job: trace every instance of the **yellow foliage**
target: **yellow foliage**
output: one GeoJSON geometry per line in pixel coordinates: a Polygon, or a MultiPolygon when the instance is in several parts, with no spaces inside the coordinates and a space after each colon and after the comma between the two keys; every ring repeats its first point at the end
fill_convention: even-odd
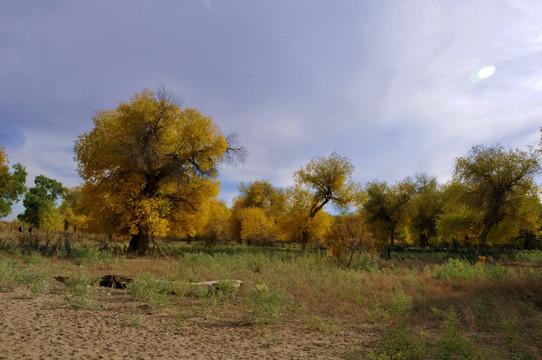
{"type": "Polygon", "coordinates": [[[151,234],[159,236],[173,235],[178,236],[195,235],[200,226],[198,213],[202,211],[207,201],[218,194],[220,184],[216,179],[218,165],[222,160],[228,145],[218,126],[211,119],[195,109],[182,109],[164,94],[146,90],[133,97],[129,103],[121,102],[116,109],[98,111],[94,117],[94,130],[79,136],[75,146],[76,159],[78,163],[78,173],[85,182],[82,188],[82,198],[88,210],[88,225],[109,232],[121,232],[133,234],[151,234]]]}
{"type": "Polygon", "coordinates": [[[309,241],[316,242],[322,240],[332,222],[331,216],[324,211],[319,211],[311,218],[311,209],[313,205],[313,197],[309,191],[299,188],[291,188],[286,191],[287,196],[286,205],[286,210],[278,220],[277,222],[279,229],[279,237],[284,241],[302,242],[304,233],[308,234],[309,241]]]}
{"type": "Polygon", "coordinates": [[[264,245],[262,244],[272,243],[275,231],[275,224],[265,213],[261,208],[255,207],[250,207],[242,210],[240,218],[241,222],[241,239],[246,241],[250,244],[264,245]]]}
{"type": "Polygon", "coordinates": [[[201,213],[202,226],[198,229],[197,236],[202,239],[208,244],[214,244],[226,241],[228,239],[227,228],[227,223],[231,212],[224,202],[216,199],[212,199],[207,202],[205,211],[201,213]]]}

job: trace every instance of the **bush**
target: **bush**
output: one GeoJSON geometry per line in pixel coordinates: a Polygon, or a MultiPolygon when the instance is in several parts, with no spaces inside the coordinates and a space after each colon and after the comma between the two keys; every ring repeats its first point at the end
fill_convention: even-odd
{"type": "Polygon", "coordinates": [[[159,306],[167,306],[169,303],[169,299],[168,294],[172,293],[175,288],[173,283],[163,278],[155,278],[151,273],[140,273],[128,284],[127,289],[134,297],[135,299],[147,302],[159,306]]]}
{"type": "Polygon", "coordinates": [[[72,307],[77,308],[87,308],[93,305],[92,300],[88,298],[90,291],[90,286],[95,284],[98,280],[87,276],[85,272],[83,267],[79,267],[76,274],[70,277],[70,278],[66,284],[69,294],[63,297],[72,307]]]}
{"type": "Polygon", "coordinates": [[[427,337],[423,334],[416,336],[409,331],[404,324],[402,325],[388,325],[386,335],[381,341],[376,351],[370,351],[367,355],[367,359],[376,360],[411,360],[427,359],[431,358],[428,353],[430,343],[427,337]]]}
{"type": "Polygon", "coordinates": [[[436,268],[435,272],[433,276],[435,279],[458,280],[471,280],[482,273],[479,271],[482,270],[480,266],[473,266],[468,262],[464,260],[456,259],[449,259],[446,263],[436,268]]]}
{"type": "Polygon", "coordinates": [[[283,294],[276,290],[271,290],[264,284],[259,284],[249,292],[247,300],[247,312],[246,321],[249,323],[269,324],[279,322],[282,317],[282,309],[285,298],[283,294]]]}

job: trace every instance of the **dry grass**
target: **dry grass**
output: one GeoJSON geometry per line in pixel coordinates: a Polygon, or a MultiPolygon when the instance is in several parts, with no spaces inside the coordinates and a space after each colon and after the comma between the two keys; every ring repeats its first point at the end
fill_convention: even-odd
{"type": "MultiPolygon", "coordinates": [[[[254,326],[285,326],[291,322],[304,322],[307,330],[333,336],[343,333],[355,334],[371,323],[381,329],[380,335],[384,340],[373,356],[383,356],[394,341],[413,345],[423,341],[425,354],[434,354],[435,349],[445,351],[457,351],[447,339],[457,336],[464,337],[466,347],[476,343],[472,354],[484,358],[508,358],[513,354],[520,354],[524,358],[537,358],[542,349],[542,272],[537,266],[504,266],[496,264],[474,265],[458,261],[441,262],[413,260],[383,262],[368,257],[363,268],[349,269],[340,266],[321,254],[300,254],[284,249],[261,249],[233,246],[214,249],[211,254],[198,247],[191,248],[183,247],[175,258],[130,258],[96,255],[93,251],[82,252],[79,258],[66,258],[33,256],[13,250],[6,250],[0,258],[18,260],[20,269],[29,268],[28,259],[34,257],[56,269],[55,275],[75,276],[82,270],[90,280],[111,273],[128,276],[150,274],[167,285],[197,281],[238,279],[244,282],[243,288],[234,298],[222,295],[193,294],[189,296],[149,297],[149,306],[164,306],[171,315],[171,323],[180,324],[188,318],[199,318],[203,321],[226,316],[239,324],[246,321],[254,326]]],[[[135,311],[128,314],[129,323],[137,323],[145,317],[135,311]]],[[[88,297],[92,304],[98,303],[91,291],[88,297]]],[[[350,354],[366,354],[361,350],[352,350],[350,354]]],[[[130,301],[131,296],[125,296],[123,301],[130,301]]],[[[3,283],[11,281],[4,276],[3,283]]]]}

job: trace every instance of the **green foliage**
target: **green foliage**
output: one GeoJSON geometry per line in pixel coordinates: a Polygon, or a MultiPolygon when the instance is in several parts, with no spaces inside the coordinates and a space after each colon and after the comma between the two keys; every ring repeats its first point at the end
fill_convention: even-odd
{"type": "Polygon", "coordinates": [[[9,173],[8,161],[7,157],[2,146],[0,144],[0,219],[10,214],[13,203],[18,201],[23,193],[26,191],[25,185],[27,173],[24,167],[18,163],[13,166],[13,172],[9,173]]]}
{"type": "Polygon", "coordinates": [[[437,221],[443,211],[444,203],[443,193],[438,185],[436,177],[430,177],[424,174],[420,174],[415,177],[413,184],[415,192],[409,201],[408,210],[408,228],[414,242],[418,243],[421,248],[425,247],[429,245],[430,240],[436,239],[437,235],[437,221]]]}
{"type": "Polygon", "coordinates": [[[53,268],[46,263],[39,257],[26,257],[26,259],[28,266],[18,269],[14,277],[15,281],[20,284],[27,284],[32,294],[41,294],[45,293],[48,287],[50,279],[52,278],[52,274],[53,268]]]}
{"type": "Polygon", "coordinates": [[[389,186],[384,182],[372,182],[367,184],[365,190],[365,195],[361,211],[371,230],[380,241],[381,245],[389,241],[389,245],[394,245],[396,234],[399,229],[407,224],[408,216],[408,202],[414,193],[415,189],[410,179],[407,179],[393,186],[389,186]]]}
{"type": "Polygon", "coordinates": [[[413,306],[413,302],[411,297],[405,294],[400,287],[395,287],[392,292],[390,298],[390,307],[388,312],[391,319],[398,321],[405,321],[410,314],[413,306]]]}
{"type": "Polygon", "coordinates": [[[169,305],[169,299],[168,295],[173,291],[173,283],[163,278],[157,278],[149,273],[139,273],[134,277],[133,281],[128,284],[127,289],[134,297],[136,299],[161,307],[169,305]]]}
{"type": "Polygon", "coordinates": [[[139,315],[129,314],[125,314],[124,313],[123,318],[130,326],[137,327],[141,326],[143,323],[143,316],[139,315]]]}
{"type": "Polygon", "coordinates": [[[487,240],[500,241],[503,237],[509,239],[518,235],[521,230],[537,230],[540,216],[539,211],[533,211],[539,202],[537,191],[537,187],[534,182],[534,177],[541,171],[540,155],[537,151],[506,150],[500,145],[490,147],[478,146],[473,147],[467,155],[456,159],[454,177],[455,181],[462,183],[467,189],[468,196],[464,197],[463,203],[469,208],[481,214],[480,233],[478,238],[480,251],[484,253],[487,240]],[[498,231],[493,231],[498,227],[498,231]]]}
{"type": "Polygon", "coordinates": [[[20,262],[16,260],[6,257],[0,256],[0,292],[7,292],[12,290],[16,282],[16,278],[19,266],[20,266],[20,262]]]}
{"type": "Polygon", "coordinates": [[[274,289],[270,289],[264,284],[259,284],[249,291],[247,298],[247,312],[246,319],[247,323],[268,324],[276,323],[281,321],[283,315],[282,311],[286,298],[284,294],[274,289]]]}
{"type": "Polygon", "coordinates": [[[61,183],[53,179],[50,179],[42,175],[38,175],[34,180],[35,186],[29,189],[24,198],[23,203],[25,209],[24,213],[18,215],[18,219],[34,227],[38,228],[43,224],[47,230],[56,230],[60,228],[62,224],[62,218],[55,206],[55,202],[59,196],[61,196],[64,190],[61,183]]]}
{"type": "Polygon", "coordinates": [[[65,284],[67,289],[68,289],[69,295],[64,295],[63,298],[66,301],[74,308],[79,308],[77,309],[92,307],[94,302],[89,298],[91,287],[97,283],[97,279],[90,277],[87,275],[83,266],[79,266],[76,272],[72,274],[67,283],[65,284]]]}
{"type": "Polygon", "coordinates": [[[468,262],[464,260],[456,259],[449,259],[446,263],[437,267],[433,276],[436,279],[454,280],[458,279],[463,280],[471,280],[484,274],[483,267],[479,266],[473,266],[468,262]]]}
{"type": "Polygon", "coordinates": [[[75,247],[71,249],[71,256],[77,260],[79,264],[84,265],[94,264],[101,263],[108,264],[112,262],[113,256],[110,251],[105,250],[101,250],[95,247],[85,246],[80,247],[75,247]]]}
{"type": "Polygon", "coordinates": [[[309,318],[308,322],[308,326],[309,330],[321,332],[323,333],[334,334],[338,335],[338,334],[342,333],[342,328],[338,325],[331,322],[320,316],[314,315],[309,318]]]}
{"type": "Polygon", "coordinates": [[[500,281],[503,281],[508,279],[510,275],[510,271],[504,266],[496,264],[471,264],[467,261],[459,259],[449,259],[446,263],[436,268],[433,276],[435,279],[458,280],[472,280],[476,279],[480,280],[489,279],[500,281]]]}
{"type": "Polygon", "coordinates": [[[374,360],[409,360],[430,359],[429,350],[430,343],[427,337],[423,334],[416,336],[409,331],[403,323],[398,325],[388,325],[385,337],[380,342],[376,351],[370,351],[367,355],[367,359],[374,360]]]}
{"type": "Polygon", "coordinates": [[[480,359],[481,357],[474,343],[463,336],[463,329],[457,315],[454,311],[443,312],[444,319],[440,331],[440,337],[435,344],[434,359],[442,360],[451,359],[480,359]]]}

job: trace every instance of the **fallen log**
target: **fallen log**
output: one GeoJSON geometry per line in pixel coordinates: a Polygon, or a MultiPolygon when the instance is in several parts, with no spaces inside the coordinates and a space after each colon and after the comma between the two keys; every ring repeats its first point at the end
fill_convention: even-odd
{"type": "Polygon", "coordinates": [[[106,275],[101,278],[101,280],[98,286],[120,289],[126,289],[128,283],[132,282],[134,278],[130,277],[123,276],[117,275],[106,275]]]}

